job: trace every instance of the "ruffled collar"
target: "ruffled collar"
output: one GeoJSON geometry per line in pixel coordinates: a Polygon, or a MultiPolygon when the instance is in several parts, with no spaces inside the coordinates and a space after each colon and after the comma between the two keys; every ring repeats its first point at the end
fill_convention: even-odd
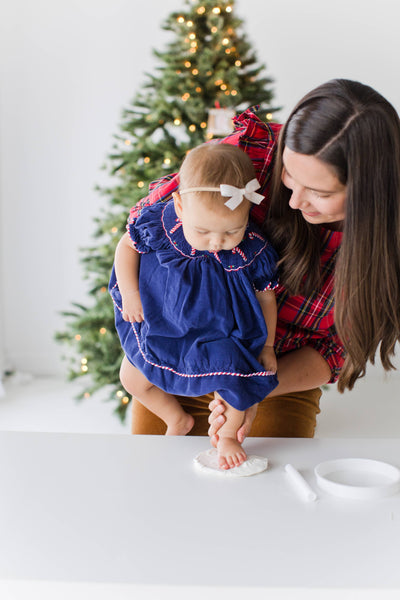
{"type": "Polygon", "coordinates": [[[208,251],[202,251],[192,248],[185,238],[183,232],[181,221],[177,216],[174,207],[173,200],[169,200],[166,204],[161,213],[161,223],[166,237],[174,251],[190,259],[216,260],[223,266],[225,270],[236,270],[245,268],[251,264],[256,256],[262,252],[267,247],[268,243],[257,227],[251,221],[249,222],[242,242],[236,247],[231,250],[223,250],[217,253],[213,253],[208,251]]]}

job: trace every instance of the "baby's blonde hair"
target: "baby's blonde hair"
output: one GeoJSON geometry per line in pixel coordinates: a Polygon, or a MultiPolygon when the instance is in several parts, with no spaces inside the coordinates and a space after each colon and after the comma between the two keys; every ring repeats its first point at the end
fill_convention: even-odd
{"type": "MultiPolygon", "coordinates": [[[[243,188],[250,181],[256,177],[254,166],[248,155],[238,147],[228,144],[215,142],[200,144],[186,155],[179,172],[180,184],[180,190],[199,187],[218,187],[222,184],[232,185],[239,188],[243,188]]],[[[212,202],[218,201],[223,205],[226,201],[226,197],[222,197],[219,191],[206,192],[212,202]]],[[[201,194],[205,192],[193,192],[201,194]]]]}

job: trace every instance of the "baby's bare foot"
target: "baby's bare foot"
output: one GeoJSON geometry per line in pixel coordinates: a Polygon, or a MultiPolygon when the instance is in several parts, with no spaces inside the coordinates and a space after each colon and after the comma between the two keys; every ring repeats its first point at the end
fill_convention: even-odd
{"type": "Polygon", "coordinates": [[[219,467],[224,470],[238,466],[239,466],[247,459],[247,455],[239,443],[236,439],[232,438],[221,437],[218,442],[217,446],[219,459],[219,467]]]}
{"type": "Polygon", "coordinates": [[[167,430],[165,435],[183,436],[190,432],[194,424],[194,418],[189,414],[185,412],[184,414],[175,421],[168,424],[167,430]]]}

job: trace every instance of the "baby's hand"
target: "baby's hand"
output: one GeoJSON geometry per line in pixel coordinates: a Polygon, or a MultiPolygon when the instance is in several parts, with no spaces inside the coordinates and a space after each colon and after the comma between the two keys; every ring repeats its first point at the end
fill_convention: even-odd
{"type": "Polygon", "coordinates": [[[276,373],[277,369],[277,361],[275,353],[273,347],[268,346],[264,346],[264,347],[259,357],[259,360],[266,370],[276,373]]]}
{"type": "Polygon", "coordinates": [[[144,317],[142,304],[139,291],[131,291],[123,293],[125,294],[122,297],[122,316],[125,321],[134,322],[140,322],[144,321],[144,317]]]}

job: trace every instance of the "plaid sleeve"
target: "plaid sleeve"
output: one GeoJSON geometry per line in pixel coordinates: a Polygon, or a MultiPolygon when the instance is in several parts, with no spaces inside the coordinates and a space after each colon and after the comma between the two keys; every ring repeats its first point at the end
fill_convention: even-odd
{"type": "Polygon", "coordinates": [[[268,206],[268,194],[270,186],[277,143],[279,135],[282,125],[275,123],[264,123],[255,114],[256,107],[252,107],[234,119],[235,130],[231,135],[219,141],[225,143],[230,143],[238,146],[249,155],[253,163],[260,186],[258,192],[264,194],[265,200],[259,205],[255,205],[251,210],[251,214],[252,220],[261,225],[264,221],[268,206]]]}
{"type": "Polygon", "coordinates": [[[128,224],[132,223],[134,220],[138,218],[144,208],[151,206],[158,202],[165,202],[171,198],[173,192],[177,191],[179,184],[179,179],[178,174],[172,174],[161,178],[151,183],[149,187],[150,193],[136,204],[130,211],[128,220],[128,224]]]}
{"type": "Polygon", "coordinates": [[[326,230],[322,232],[323,240],[321,258],[321,285],[308,296],[290,296],[285,288],[279,285],[276,291],[278,308],[278,319],[276,337],[276,351],[278,355],[309,345],[319,352],[327,362],[332,372],[330,383],[336,382],[345,358],[345,353],[342,343],[337,334],[334,322],[334,272],[336,260],[342,237],[341,232],[333,232],[326,230]]]}
{"type": "Polygon", "coordinates": [[[329,383],[335,383],[338,378],[345,359],[345,352],[341,342],[336,332],[334,326],[328,333],[327,337],[321,338],[311,338],[307,344],[319,352],[329,365],[332,374],[329,383]]]}
{"type": "Polygon", "coordinates": [[[337,381],[345,358],[345,352],[342,343],[338,336],[333,323],[333,308],[328,310],[322,318],[322,311],[315,315],[316,319],[312,324],[306,326],[298,310],[291,321],[287,321],[289,314],[288,306],[283,302],[279,292],[281,286],[278,286],[277,296],[278,306],[278,318],[275,342],[275,349],[277,356],[299,349],[305,346],[312,346],[325,359],[328,364],[331,371],[331,378],[329,383],[333,383],[337,381]],[[327,327],[325,323],[319,324],[318,321],[325,321],[327,320],[333,324],[327,327]]]}

